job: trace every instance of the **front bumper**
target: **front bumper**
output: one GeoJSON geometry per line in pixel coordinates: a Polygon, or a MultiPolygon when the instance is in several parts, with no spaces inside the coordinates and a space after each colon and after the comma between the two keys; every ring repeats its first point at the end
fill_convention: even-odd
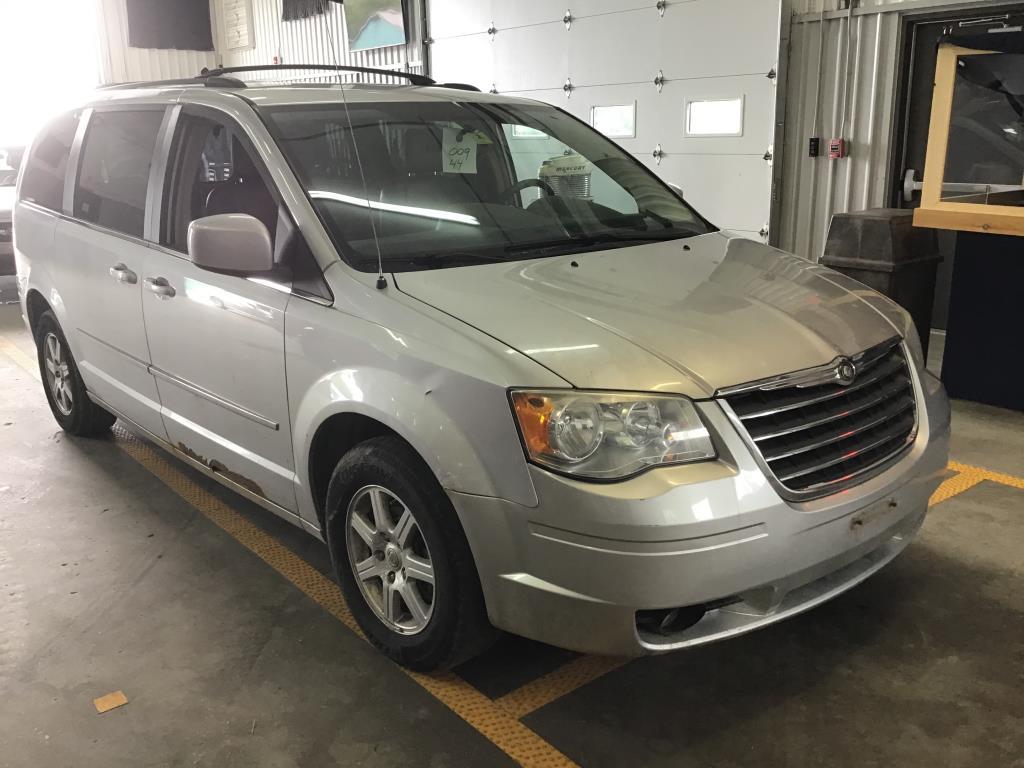
{"type": "Polygon", "coordinates": [[[473,549],[492,624],[516,634],[579,651],[617,655],[635,655],[671,650],[739,634],[801,612],[845,591],[877,571],[905,548],[923,522],[930,497],[943,478],[948,460],[949,406],[939,381],[927,375],[918,383],[919,429],[914,445],[899,461],[868,481],[833,496],[802,503],[787,502],[778,495],[716,402],[701,404],[704,418],[719,439],[720,459],[716,462],[656,470],[625,482],[605,485],[578,482],[531,467],[540,504],[532,508],[493,498],[449,492],[473,549]],[[652,631],[646,621],[638,628],[638,614],[697,606],[698,622],[678,629],[652,631]]]}

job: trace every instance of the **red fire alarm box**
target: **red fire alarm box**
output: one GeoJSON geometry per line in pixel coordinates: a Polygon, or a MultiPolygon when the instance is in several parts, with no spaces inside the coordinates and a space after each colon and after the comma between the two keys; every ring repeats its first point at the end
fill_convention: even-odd
{"type": "Polygon", "coordinates": [[[832,138],[829,143],[829,158],[835,160],[845,158],[847,155],[845,138],[832,138]]]}

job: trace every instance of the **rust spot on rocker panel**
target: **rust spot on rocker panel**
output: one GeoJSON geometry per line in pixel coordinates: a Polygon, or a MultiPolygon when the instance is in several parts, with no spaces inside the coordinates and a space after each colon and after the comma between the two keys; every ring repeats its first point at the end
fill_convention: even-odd
{"type": "Polygon", "coordinates": [[[213,472],[238,485],[250,492],[263,498],[267,498],[258,484],[242,475],[229,469],[219,461],[208,459],[197,453],[182,442],[178,442],[177,449],[183,454],[205,466],[213,472]]]}

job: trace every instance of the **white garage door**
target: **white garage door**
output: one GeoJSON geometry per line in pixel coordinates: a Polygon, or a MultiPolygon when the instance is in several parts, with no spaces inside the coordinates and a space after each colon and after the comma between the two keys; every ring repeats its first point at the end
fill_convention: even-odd
{"type": "Polygon", "coordinates": [[[571,4],[568,30],[562,16],[566,9],[548,0],[428,0],[431,76],[440,81],[468,82],[480,88],[547,101],[591,122],[593,107],[635,105],[635,136],[615,139],[666,180],[682,187],[688,200],[717,225],[759,238],[769,219],[771,192],[771,164],[765,157],[773,141],[775,80],[768,76],[777,68],[780,12],[778,0],[669,0],[662,15],[654,0],[639,8],[637,0],[587,0],[571,4]],[[654,82],[660,71],[665,81],[660,91],[654,82]],[[653,153],[658,146],[663,154],[659,163],[653,153]]]}

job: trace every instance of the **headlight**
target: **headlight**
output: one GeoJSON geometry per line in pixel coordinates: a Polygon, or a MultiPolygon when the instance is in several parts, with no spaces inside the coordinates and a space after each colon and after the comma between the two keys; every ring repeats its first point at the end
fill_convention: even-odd
{"type": "Polygon", "coordinates": [[[572,475],[591,479],[614,480],[633,475],[650,467],[714,459],[716,454],[711,438],[692,403],[687,399],[675,396],[628,393],[584,392],[572,390],[517,391],[511,393],[513,407],[527,455],[535,463],[572,475]]]}

